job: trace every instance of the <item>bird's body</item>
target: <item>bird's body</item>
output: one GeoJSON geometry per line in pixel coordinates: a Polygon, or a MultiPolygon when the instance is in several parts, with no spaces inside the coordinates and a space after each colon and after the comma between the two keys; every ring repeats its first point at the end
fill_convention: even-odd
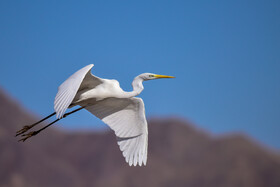
{"type": "Polygon", "coordinates": [[[136,96],[136,93],[135,95],[128,92],[123,91],[118,81],[117,80],[103,79],[103,84],[98,85],[94,88],[86,88],[78,91],[72,103],[75,104],[73,103],[80,105],[82,101],[86,102],[87,103],[86,101],[93,99],[100,100],[111,97],[118,98],[127,98],[132,96],[136,96]]]}
{"type": "Polygon", "coordinates": [[[122,95],[119,93],[124,93],[124,91],[120,88],[119,83],[119,82],[115,80],[103,79],[103,84],[98,85],[94,88],[86,88],[78,91],[72,103],[75,104],[82,105],[82,103],[84,103],[88,104],[88,100],[89,101],[92,99],[99,101],[97,100],[102,100],[106,98],[112,97],[117,98],[121,98],[122,95]]]}
{"type": "Polygon", "coordinates": [[[93,104],[97,101],[102,100],[106,98],[130,98],[139,95],[143,89],[142,83],[144,79],[139,78],[139,76],[135,78],[132,83],[133,91],[127,92],[122,90],[118,81],[113,79],[103,79],[92,75],[90,71],[94,64],[91,64],[81,69],[68,78],[65,82],[61,84],[56,95],[54,108],[57,114],[57,118],[62,117],[63,114],[69,106],[74,107],[72,106],[79,105],[83,106],[93,104]]]}
{"type": "MultiPolygon", "coordinates": [[[[147,157],[148,133],[147,123],[145,115],[145,109],[143,100],[134,96],[139,95],[144,88],[142,82],[146,80],[150,80],[160,78],[173,78],[172,76],[156,75],[157,74],[145,73],[135,77],[132,83],[133,90],[129,92],[122,90],[117,80],[103,79],[92,75],[90,71],[94,64],[91,64],[79,70],[72,75],[59,86],[55,99],[54,104],[55,113],[42,120],[45,120],[56,113],[58,119],[49,125],[61,119],[74,112],[72,112],[65,114],[66,110],[77,105],[82,107],[76,111],[84,108],[107,124],[116,133],[118,144],[127,162],[131,165],[146,165],[147,157]]],[[[23,141],[41,131],[34,131],[28,134],[22,135],[27,137],[23,139],[23,141]]],[[[17,135],[22,134],[38,123],[36,123],[27,128],[27,130],[23,128],[17,135]]]]}

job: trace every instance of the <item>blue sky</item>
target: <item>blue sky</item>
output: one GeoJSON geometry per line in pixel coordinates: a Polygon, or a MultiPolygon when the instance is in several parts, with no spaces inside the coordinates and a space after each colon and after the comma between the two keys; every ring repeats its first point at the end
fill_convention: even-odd
{"type": "MultiPolygon", "coordinates": [[[[236,132],[245,132],[264,144],[280,149],[280,84],[280,1],[136,1],[7,1],[1,0],[0,5],[0,60],[1,64],[0,73],[0,85],[29,110],[39,116],[45,116],[53,111],[53,102],[58,86],[69,76],[77,70],[88,64],[94,63],[93,73],[100,77],[117,79],[124,90],[131,90],[131,82],[136,75],[146,72],[151,72],[161,74],[174,75],[177,79],[150,81],[144,83],[145,91],[140,95],[145,101],[147,117],[178,116],[189,120],[198,126],[213,133],[236,132]]],[[[82,128],[105,128],[104,124],[85,111],[72,116],[60,123],[62,127],[73,129],[82,128]]]]}

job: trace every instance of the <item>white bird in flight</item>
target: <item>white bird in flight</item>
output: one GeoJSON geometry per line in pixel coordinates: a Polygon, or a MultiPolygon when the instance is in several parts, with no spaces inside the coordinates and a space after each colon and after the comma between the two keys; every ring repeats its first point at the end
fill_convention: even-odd
{"type": "Polygon", "coordinates": [[[54,108],[55,112],[41,120],[29,126],[25,126],[17,132],[16,136],[20,135],[24,137],[18,141],[23,141],[35,135],[61,119],[84,108],[100,119],[112,129],[117,137],[117,141],[120,148],[126,161],[130,165],[146,165],[147,159],[148,132],[144,104],[142,99],[134,96],[139,95],[144,88],[142,82],[148,80],[163,78],[174,78],[173,76],[159,75],[151,73],[143,73],[134,78],[132,83],[133,91],[129,92],[121,90],[118,80],[103,79],[93,75],[90,71],[94,65],[90,64],[79,70],[72,75],[59,86],[54,102],[54,108]],[[25,132],[41,122],[56,114],[57,119],[39,130],[26,133],[25,132]],[[65,113],[67,109],[77,105],[81,106],[81,107],[71,112],[65,113]]]}

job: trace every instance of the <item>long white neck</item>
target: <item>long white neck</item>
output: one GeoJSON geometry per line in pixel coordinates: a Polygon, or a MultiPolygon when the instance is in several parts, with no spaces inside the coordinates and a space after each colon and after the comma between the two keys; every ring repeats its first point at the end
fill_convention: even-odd
{"type": "Polygon", "coordinates": [[[133,91],[129,92],[125,92],[125,97],[133,97],[138,95],[142,92],[144,88],[142,82],[143,82],[143,78],[142,78],[138,76],[136,77],[135,77],[132,83],[133,91]]]}

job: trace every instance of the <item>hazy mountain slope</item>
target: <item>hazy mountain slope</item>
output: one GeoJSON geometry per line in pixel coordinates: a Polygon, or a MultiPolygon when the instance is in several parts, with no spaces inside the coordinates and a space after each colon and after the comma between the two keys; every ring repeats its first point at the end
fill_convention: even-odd
{"type": "Polygon", "coordinates": [[[52,128],[20,144],[14,136],[15,132],[22,126],[37,121],[34,117],[27,113],[15,102],[10,99],[4,92],[0,90],[0,186],[127,186],[173,186],[209,187],[240,186],[253,187],[268,186],[273,187],[280,186],[280,156],[261,147],[243,135],[230,135],[219,138],[212,137],[207,133],[196,129],[186,121],[177,119],[154,119],[149,121],[149,139],[148,162],[146,167],[129,167],[125,162],[117,145],[115,137],[111,131],[100,133],[90,132],[86,133],[62,132],[52,128]]]}

